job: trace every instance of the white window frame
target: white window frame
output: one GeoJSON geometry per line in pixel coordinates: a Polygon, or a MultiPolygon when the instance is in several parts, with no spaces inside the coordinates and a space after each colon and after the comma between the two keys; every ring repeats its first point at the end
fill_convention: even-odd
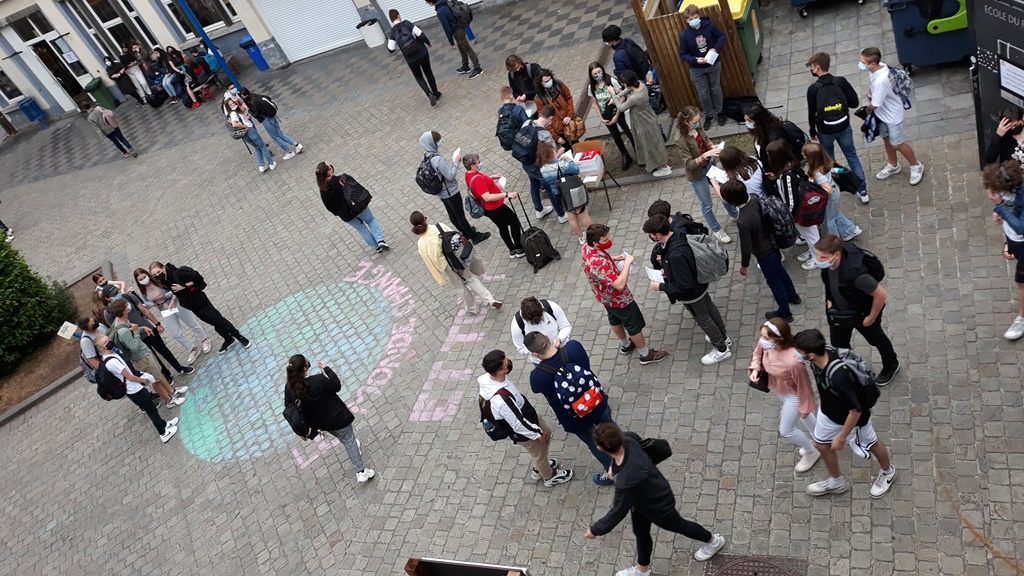
{"type": "MultiPolygon", "coordinates": [[[[172,3],[176,6],[176,0],[160,0],[170,20],[186,39],[190,40],[196,38],[195,34],[188,30],[183,28],[171,8],[172,3]]],[[[236,11],[222,0],[218,0],[223,8],[227,13],[232,14],[232,22],[237,22],[241,20],[236,11]]],[[[225,27],[224,21],[220,20],[214,24],[204,27],[204,31],[208,33],[215,30],[225,27]]]]}
{"type": "Polygon", "coordinates": [[[13,100],[9,99],[1,90],[0,93],[0,98],[4,103],[4,107],[10,106],[15,102],[19,101],[25,98],[25,94],[24,93],[17,84],[13,82],[8,74],[0,67],[0,74],[6,77],[10,82],[22,95],[18,96],[13,100]]]}

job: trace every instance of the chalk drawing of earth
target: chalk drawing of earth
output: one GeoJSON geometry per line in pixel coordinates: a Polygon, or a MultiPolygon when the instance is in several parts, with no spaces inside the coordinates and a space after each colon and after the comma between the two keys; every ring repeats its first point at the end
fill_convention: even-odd
{"type": "Polygon", "coordinates": [[[259,313],[239,328],[254,344],[247,350],[236,344],[223,355],[216,355],[216,346],[191,382],[187,401],[180,409],[179,435],[188,451],[202,460],[213,462],[243,460],[282,450],[297,438],[282,417],[285,374],[288,357],[297,352],[306,355],[316,371],[316,361],[323,361],[335,370],[342,382],[341,397],[347,400],[363,384],[382,358],[392,331],[393,319],[389,302],[379,290],[369,286],[344,282],[299,292],[259,313]]]}

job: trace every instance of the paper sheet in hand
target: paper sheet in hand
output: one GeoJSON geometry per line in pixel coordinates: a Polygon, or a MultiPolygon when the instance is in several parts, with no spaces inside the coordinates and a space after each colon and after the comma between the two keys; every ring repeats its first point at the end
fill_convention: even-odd
{"type": "Polygon", "coordinates": [[[74,335],[77,330],[77,325],[65,321],[59,330],[58,329],[57,335],[65,339],[70,340],[74,335]]]}
{"type": "Polygon", "coordinates": [[[709,51],[707,55],[705,56],[705,60],[707,64],[712,65],[716,62],[719,56],[717,52],[709,51]]]}
{"type": "MultiPolygon", "coordinates": [[[[621,273],[624,269],[625,260],[620,260],[615,262],[616,268],[621,273]]],[[[636,265],[634,260],[633,265],[629,268],[631,273],[635,271],[636,265]]],[[[624,257],[629,256],[628,252],[624,251],[621,255],[624,257]]]]}
{"type": "Polygon", "coordinates": [[[459,147],[453,152],[452,157],[452,163],[457,166],[459,163],[457,159],[461,154],[461,147],[459,147]]]}
{"type": "Polygon", "coordinates": [[[722,169],[715,165],[711,165],[708,170],[707,177],[712,180],[716,181],[720,184],[725,184],[728,180],[728,174],[722,169]]]}
{"type": "Polygon", "coordinates": [[[645,266],[646,273],[649,280],[661,283],[665,282],[664,281],[664,276],[662,271],[653,269],[645,266]]]}
{"type": "Polygon", "coordinates": [[[180,309],[176,308],[170,308],[172,309],[161,310],[161,313],[162,317],[168,317],[178,313],[180,309]]]}

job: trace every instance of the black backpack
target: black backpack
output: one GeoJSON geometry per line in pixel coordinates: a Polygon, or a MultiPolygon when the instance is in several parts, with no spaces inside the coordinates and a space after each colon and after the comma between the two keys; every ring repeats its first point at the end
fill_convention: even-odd
{"type": "Polygon", "coordinates": [[[471,8],[464,2],[457,0],[452,0],[449,5],[452,13],[458,26],[463,27],[469,26],[473,20],[473,13],[471,8]]]}
{"type": "Polygon", "coordinates": [[[515,135],[511,150],[513,158],[525,164],[531,164],[535,163],[539,137],[538,132],[539,128],[532,120],[525,125],[515,135]]]}
{"type": "Polygon", "coordinates": [[[863,265],[864,271],[868,273],[876,282],[881,282],[885,277],[885,271],[884,266],[880,260],[875,254],[848,241],[845,246],[849,252],[851,247],[853,251],[860,252],[863,257],[863,265]]]}
{"type": "Polygon", "coordinates": [[[113,359],[112,355],[102,359],[99,366],[96,371],[95,375],[97,387],[97,393],[103,400],[108,401],[124,398],[126,395],[126,383],[123,377],[119,377],[110,372],[106,366],[109,361],[113,359]]]}
{"type": "Polygon", "coordinates": [[[624,49],[630,61],[630,69],[636,73],[642,83],[651,68],[651,62],[649,58],[648,53],[631,39],[623,39],[630,42],[624,42],[624,49]]]}
{"type": "MultiPolygon", "coordinates": [[[[499,421],[493,417],[490,407],[490,402],[496,396],[502,396],[506,398],[513,396],[508,390],[501,388],[497,392],[490,400],[485,400],[479,396],[479,402],[481,417],[480,421],[484,430],[488,437],[495,441],[499,441],[510,437],[510,426],[503,420],[499,421]]],[[[514,403],[507,403],[514,409],[514,403]]]]}
{"type": "Polygon", "coordinates": [[[849,126],[849,113],[848,104],[845,93],[835,82],[834,77],[830,77],[827,83],[820,78],[817,83],[819,85],[816,104],[816,117],[819,127],[828,129],[825,133],[834,134],[846,130],[849,126]]]}
{"type": "Polygon", "coordinates": [[[261,106],[263,112],[266,118],[271,118],[277,116],[278,108],[276,104],[269,96],[261,95],[260,98],[266,105],[261,106]]]}
{"type": "MultiPolygon", "coordinates": [[[[521,311],[517,311],[514,317],[516,322],[524,336],[524,338],[526,334],[525,329],[525,323],[521,311]]],[[[541,299],[540,302],[545,312],[550,316],[554,317],[553,309],[547,299],[541,299]]]]}
{"type": "Polygon", "coordinates": [[[465,259],[469,257],[473,250],[473,245],[465,235],[458,231],[445,231],[439,223],[436,226],[439,232],[443,254],[448,265],[462,278],[459,272],[466,269],[465,259]]]}
{"type": "Polygon", "coordinates": [[[426,193],[432,195],[437,195],[441,193],[443,189],[443,185],[440,177],[432,165],[430,160],[434,155],[426,152],[416,171],[415,176],[415,180],[419,187],[426,193]]]}
{"type": "Polygon", "coordinates": [[[410,26],[405,21],[393,28],[393,37],[396,43],[403,54],[408,55],[415,51],[417,39],[413,34],[410,26]]]}
{"type": "Polygon", "coordinates": [[[301,401],[295,400],[294,402],[286,405],[282,415],[292,429],[295,434],[307,440],[315,437],[319,432],[317,429],[313,428],[306,423],[305,419],[300,410],[301,401]]]}
{"type": "Polygon", "coordinates": [[[517,105],[513,103],[511,104],[505,104],[499,112],[496,130],[496,135],[502,148],[507,151],[512,151],[514,142],[518,129],[513,120],[513,113],[517,105]]]}
{"type": "Polygon", "coordinates": [[[795,157],[802,162],[803,159],[802,149],[809,139],[804,131],[791,121],[785,120],[782,123],[782,128],[786,140],[789,144],[795,157]]]}
{"type": "Polygon", "coordinates": [[[831,380],[836,371],[841,369],[848,370],[852,373],[853,378],[856,382],[854,390],[862,409],[869,410],[875,406],[880,396],[880,389],[876,381],[875,375],[866,359],[850,349],[836,349],[828,346],[827,349],[836,353],[838,359],[830,362],[826,367],[826,381],[829,385],[829,390],[838,397],[839,395],[831,386],[831,380]]]}

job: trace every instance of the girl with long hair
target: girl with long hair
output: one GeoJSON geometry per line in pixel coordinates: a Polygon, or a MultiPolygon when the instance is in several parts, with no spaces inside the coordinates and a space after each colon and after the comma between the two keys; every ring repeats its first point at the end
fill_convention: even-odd
{"type": "MultiPolygon", "coordinates": [[[[542,175],[555,193],[552,198],[552,202],[564,202],[558,187],[558,178],[559,170],[564,176],[579,175],[579,168],[571,158],[567,158],[565,153],[561,158],[556,157],[556,150],[549,144],[545,142],[538,142],[536,164],[541,168],[542,175]]],[[[574,210],[565,210],[571,230],[577,235],[581,247],[585,242],[585,236],[583,231],[592,224],[589,214],[588,207],[585,205],[574,210]]]]}
{"type": "Polygon", "coordinates": [[[549,130],[555,142],[567,149],[571,149],[572,142],[564,136],[566,127],[575,116],[575,108],[571,91],[564,82],[556,78],[551,70],[543,68],[535,79],[534,88],[536,92],[535,102],[538,110],[542,109],[546,104],[555,107],[556,113],[547,129],[549,130]]]}
{"type": "MultiPolygon", "coordinates": [[[[684,163],[684,168],[688,179],[700,204],[705,221],[712,234],[719,242],[729,243],[733,240],[725,231],[715,215],[711,193],[711,186],[707,174],[713,163],[713,159],[721,153],[722,149],[715,145],[701,125],[701,111],[693,106],[686,106],[680,112],[678,118],[679,138],[677,143],[684,163]]],[[[730,218],[734,221],[738,216],[738,209],[723,200],[722,204],[730,218]]]]}
{"type": "Polygon", "coordinates": [[[357,482],[364,483],[375,477],[375,471],[364,466],[359,442],[356,438],[352,425],[354,421],[354,415],[338,395],[341,389],[341,383],[334,371],[323,362],[317,362],[322,372],[312,376],[308,374],[310,363],[304,355],[297,354],[290,357],[286,370],[287,376],[284,394],[285,406],[296,405],[306,422],[313,430],[311,438],[323,432],[333,435],[341,441],[356,472],[357,482]]]}
{"type": "Polygon", "coordinates": [[[862,230],[840,211],[841,192],[835,183],[832,174],[834,162],[820,143],[816,142],[808,142],[803,147],[803,155],[807,162],[807,175],[828,192],[829,196],[826,208],[825,226],[827,232],[833,233],[841,237],[843,241],[849,241],[861,234],[862,230]]]}
{"type": "Polygon", "coordinates": [[[255,150],[258,163],[258,169],[261,174],[269,170],[274,170],[277,166],[272,157],[269,149],[256,128],[255,123],[241,99],[233,97],[226,97],[222,103],[222,111],[234,128],[243,128],[247,130],[244,141],[253,146],[255,150]]]}
{"type": "Polygon", "coordinates": [[[667,154],[656,115],[650,105],[647,87],[632,70],[626,70],[617,78],[623,87],[617,91],[611,86],[607,86],[607,91],[612,97],[610,101],[620,114],[630,110],[635,148],[638,163],[657,178],[671,175],[671,169],[667,162],[667,154]]]}
{"type": "MultiPolygon", "coordinates": [[[[774,140],[767,145],[766,152],[773,172],[777,179],[777,193],[789,208],[794,217],[798,209],[800,196],[798,189],[799,181],[808,179],[799,162],[792,152],[789,143],[783,140],[774,140]]],[[[804,226],[794,223],[801,238],[807,247],[807,251],[797,256],[803,270],[811,270],[815,268],[813,246],[820,238],[820,233],[817,226],[804,226]]]]}
{"type": "Polygon", "coordinates": [[[211,350],[212,345],[205,331],[192,312],[185,308],[179,306],[174,293],[146,270],[140,267],[135,269],[133,273],[138,287],[138,294],[142,296],[146,305],[157,307],[161,312],[168,311],[174,311],[170,314],[162,316],[162,322],[170,336],[181,345],[183,349],[190,351],[186,363],[192,365],[201,352],[206,353],[211,350]],[[182,324],[188,327],[200,342],[202,347],[196,345],[194,341],[185,334],[182,328],[182,324]]]}
{"type": "Polygon", "coordinates": [[[320,162],[315,171],[317,183],[325,208],[353,227],[368,245],[379,254],[391,248],[385,240],[383,233],[369,206],[372,198],[367,190],[345,174],[336,175],[333,166],[325,162],[320,162]]]}
{"type": "Polygon", "coordinates": [[[633,134],[627,122],[625,113],[618,110],[610,101],[613,96],[608,90],[610,86],[615,93],[621,90],[621,86],[615,77],[606,73],[603,66],[598,62],[592,62],[588,67],[588,94],[591,98],[593,108],[608,130],[622,157],[622,171],[628,170],[634,160],[626,147],[622,138],[622,132],[628,137],[635,151],[636,146],[634,140],[633,134]]]}
{"type": "MultiPolygon", "coordinates": [[[[727,173],[729,180],[737,180],[745,184],[748,195],[763,196],[764,192],[763,188],[764,172],[757,158],[748,154],[734,145],[726,144],[718,156],[718,165],[727,173]]],[[[712,185],[718,190],[719,186],[718,181],[711,181],[712,185]]]]}

